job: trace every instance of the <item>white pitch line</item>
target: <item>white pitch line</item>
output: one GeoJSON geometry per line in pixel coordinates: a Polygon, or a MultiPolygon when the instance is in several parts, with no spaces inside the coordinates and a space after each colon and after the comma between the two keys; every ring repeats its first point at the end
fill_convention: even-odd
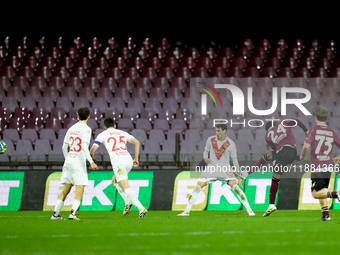
{"type": "MultiPolygon", "coordinates": [[[[242,230],[231,230],[229,231],[223,231],[219,232],[213,231],[206,231],[184,232],[180,232],[182,233],[174,232],[157,232],[135,233],[118,233],[114,236],[121,237],[127,236],[131,237],[154,236],[165,236],[178,235],[180,234],[189,236],[206,235],[213,235],[224,234],[222,235],[231,234],[242,234],[247,233],[242,230]]],[[[87,237],[97,237],[101,236],[99,234],[81,235],[77,235],[73,236],[68,234],[62,234],[58,235],[44,236],[46,238],[50,238],[50,237],[54,238],[87,237]]],[[[268,233],[290,233],[301,232],[301,230],[297,229],[293,230],[258,230],[253,232],[259,234],[268,233]]],[[[0,237],[0,239],[4,239],[27,238],[33,238],[31,237],[26,237],[28,236],[23,237],[13,236],[2,236],[4,237],[0,237]]],[[[312,230],[308,231],[303,231],[306,232],[315,232],[312,230]]],[[[250,233],[252,232],[246,232],[250,233]]]]}

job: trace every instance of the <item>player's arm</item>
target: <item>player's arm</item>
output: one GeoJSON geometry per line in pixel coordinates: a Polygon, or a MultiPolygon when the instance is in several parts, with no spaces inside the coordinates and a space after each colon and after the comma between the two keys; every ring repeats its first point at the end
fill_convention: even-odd
{"type": "Polygon", "coordinates": [[[340,155],[336,156],[338,157],[333,158],[333,163],[337,165],[338,164],[340,164],[340,155]]]}
{"type": "Polygon", "coordinates": [[[238,182],[239,186],[243,189],[243,187],[242,180],[246,178],[249,175],[245,172],[240,172],[239,162],[238,161],[237,157],[231,157],[235,171],[236,172],[234,172],[237,177],[238,182]]]}
{"type": "Polygon", "coordinates": [[[134,144],[135,148],[135,153],[133,162],[133,166],[136,167],[139,165],[138,157],[139,158],[140,142],[135,138],[133,136],[130,140],[130,143],[134,144]]]}
{"type": "Polygon", "coordinates": [[[90,154],[94,162],[96,163],[97,160],[94,158],[94,154],[95,152],[99,147],[101,143],[97,141],[95,141],[90,150],[90,154]]]}
{"type": "Polygon", "coordinates": [[[232,161],[233,165],[233,171],[236,176],[237,177],[239,186],[243,189],[243,186],[241,181],[247,178],[248,174],[246,171],[241,172],[240,169],[239,163],[237,157],[237,152],[236,145],[234,144],[231,151],[230,157],[232,161]]]}
{"type": "Polygon", "coordinates": [[[297,118],[294,118],[292,119],[296,121],[298,126],[302,129],[303,129],[303,130],[306,134],[308,131],[308,129],[307,128],[301,120],[297,118]]]}
{"type": "Polygon", "coordinates": [[[210,142],[209,139],[207,139],[204,151],[203,152],[203,158],[206,164],[208,164],[212,161],[211,160],[209,157],[210,146],[210,142]]]}
{"type": "Polygon", "coordinates": [[[89,133],[84,136],[83,135],[82,144],[82,150],[85,156],[85,157],[89,162],[92,170],[97,170],[98,168],[90,154],[89,148],[89,143],[91,136],[91,131],[86,131],[89,133]]]}
{"type": "MultiPolygon", "coordinates": [[[[335,140],[335,144],[339,147],[340,147],[340,135],[339,137],[338,133],[334,133],[335,140]]],[[[340,155],[339,155],[333,159],[333,163],[336,164],[340,164],[340,155]]]]}
{"type": "Polygon", "coordinates": [[[302,147],[300,156],[300,160],[303,160],[306,155],[306,154],[308,151],[311,145],[308,143],[304,143],[303,147],[302,147]]]}
{"type": "Polygon", "coordinates": [[[69,130],[68,130],[64,138],[62,148],[62,152],[65,159],[66,159],[66,158],[68,154],[69,142],[69,138],[70,134],[69,130]]]}
{"type": "Polygon", "coordinates": [[[93,159],[95,151],[99,148],[100,144],[100,142],[96,141],[95,141],[90,150],[90,154],[93,159]]]}
{"type": "Polygon", "coordinates": [[[67,157],[69,144],[64,141],[62,147],[62,152],[65,159],[67,157]]]}

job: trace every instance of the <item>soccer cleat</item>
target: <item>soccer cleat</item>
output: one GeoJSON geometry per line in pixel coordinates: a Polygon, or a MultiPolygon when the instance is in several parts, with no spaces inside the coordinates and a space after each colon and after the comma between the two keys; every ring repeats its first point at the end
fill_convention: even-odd
{"type": "Polygon", "coordinates": [[[249,173],[248,175],[247,171],[236,171],[235,174],[236,176],[243,180],[244,180],[248,177],[249,173]]]}
{"type": "Polygon", "coordinates": [[[184,212],[181,213],[176,216],[189,216],[189,213],[188,213],[184,211],[184,212]]]}
{"type": "Polygon", "coordinates": [[[63,219],[60,215],[56,216],[54,214],[51,216],[51,220],[63,220],[63,219]]]}
{"type": "Polygon", "coordinates": [[[269,207],[263,215],[264,217],[269,216],[272,212],[276,211],[277,207],[276,209],[275,205],[269,205],[269,207]]]}
{"type": "Polygon", "coordinates": [[[142,209],[144,210],[139,212],[139,216],[140,220],[142,218],[144,218],[148,211],[146,209],[142,209]]]}
{"type": "Polygon", "coordinates": [[[76,215],[72,214],[69,215],[69,220],[80,220],[76,215]]]}
{"type": "Polygon", "coordinates": [[[124,216],[129,214],[131,210],[132,204],[126,204],[124,207],[123,216],[124,214],[124,216]]]}
{"type": "Polygon", "coordinates": [[[249,216],[255,216],[255,214],[252,210],[248,212],[247,212],[249,216]]]}
{"type": "Polygon", "coordinates": [[[329,215],[325,216],[323,216],[320,221],[331,221],[331,217],[330,219],[329,215]]]}

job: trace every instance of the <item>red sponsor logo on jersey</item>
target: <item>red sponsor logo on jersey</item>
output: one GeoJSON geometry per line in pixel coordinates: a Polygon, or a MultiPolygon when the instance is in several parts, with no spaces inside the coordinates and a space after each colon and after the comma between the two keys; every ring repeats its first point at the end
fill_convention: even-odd
{"type": "Polygon", "coordinates": [[[216,142],[216,137],[211,138],[212,146],[216,155],[216,156],[219,161],[225,151],[229,147],[230,143],[228,140],[222,144],[222,145],[219,149],[218,147],[217,140],[216,142]]]}

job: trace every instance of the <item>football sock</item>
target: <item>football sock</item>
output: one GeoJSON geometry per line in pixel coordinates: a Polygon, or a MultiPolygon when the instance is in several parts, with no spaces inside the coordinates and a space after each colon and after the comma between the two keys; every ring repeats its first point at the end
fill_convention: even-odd
{"type": "Polygon", "coordinates": [[[258,170],[259,170],[260,166],[267,161],[265,159],[263,155],[260,159],[251,166],[249,171],[248,174],[250,174],[258,170]]]}
{"type": "Polygon", "coordinates": [[[241,202],[244,206],[248,212],[252,210],[243,191],[241,190],[237,184],[233,186],[232,189],[237,195],[241,202]]]}
{"type": "Polygon", "coordinates": [[[59,199],[58,199],[55,206],[54,213],[55,216],[58,216],[60,212],[62,207],[63,207],[64,203],[64,201],[63,201],[59,199]]]}
{"type": "Polygon", "coordinates": [[[80,201],[76,199],[74,199],[73,202],[71,212],[71,214],[75,215],[77,210],[78,210],[78,209],[80,205],[80,201]]]}
{"type": "Polygon", "coordinates": [[[277,194],[279,182],[280,180],[274,177],[273,176],[270,189],[269,204],[275,204],[276,194],[277,194]]]}
{"type": "Polygon", "coordinates": [[[127,204],[131,204],[131,202],[127,199],[126,195],[123,191],[121,187],[120,187],[118,183],[115,183],[114,186],[117,190],[120,195],[121,195],[124,200],[125,205],[127,204]]]}
{"type": "Polygon", "coordinates": [[[126,190],[125,188],[125,192],[124,190],[127,199],[132,202],[132,204],[136,206],[137,207],[139,211],[141,211],[145,209],[131,189],[132,188],[127,188],[126,190]]]}
{"type": "Polygon", "coordinates": [[[327,195],[329,199],[330,198],[337,198],[337,192],[335,191],[328,191],[327,195]]]}
{"type": "Polygon", "coordinates": [[[196,201],[198,197],[198,195],[202,190],[202,188],[198,185],[196,185],[196,186],[192,192],[189,198],[187,206],[184,212],[189,213],[192,207],[196,201]]]}
{"type": "Polygon", "coordinates": [[[327,206],[325,207],[323,207],[321,211],[322,212],[322,216],[324,217],[329,216],[329,210],[327,206]]]}

